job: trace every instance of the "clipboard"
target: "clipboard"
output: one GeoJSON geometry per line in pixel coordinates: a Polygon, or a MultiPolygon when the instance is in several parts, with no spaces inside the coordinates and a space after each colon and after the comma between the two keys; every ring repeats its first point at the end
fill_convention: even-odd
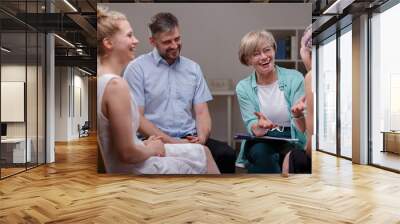
{"type": "Polygon", "coordinates": [[[247,134],[241,133],[239,133],[234,136],[234,139],[239,140],[256,140],[273,141],[281,141],[294,143],[292,142],[298,142],[299,140],[295,138],[282,138],[278,137],[262,136],[259,137],[247,134]]]}

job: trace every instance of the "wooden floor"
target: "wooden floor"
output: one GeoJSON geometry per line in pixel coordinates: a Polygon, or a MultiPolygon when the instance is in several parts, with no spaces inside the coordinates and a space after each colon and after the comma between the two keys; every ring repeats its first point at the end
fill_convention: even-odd
{"type": "Polygon", "coordinates": [[[1,170],[1,178],[5,177],[21,172],[26,170],[26,168],[25,167],[21,168],[20,167],[16,168],[0,168],[1,170]]]}
{"type": "Polygon", "coordinates": [[[397,154],[389,152],[382,152],[378,150],[377,150],[373,152],[373,157],[372,159],[374,164],[380,165],[382,166],[392,168],[390,169],[400,170],[400,154],[397,154]]]}
{"type": "Polygon", "coordinates": [[[368,166],[353,165],[350,161],[341,159],[318,152],[313,154],[313,175],[295,175],[285,179],[279,175],[251,175],[243,174],[231,176],[194,176],[188,177],[166,176],[161,177],[157,176],[142,177],[96,174],[96,140],[92,137],[67,144],[56,144],[56,163],[40,167],[0,181],[0,223],[174,223],[346,223],[400,223],[400,175],[368,166]]]}

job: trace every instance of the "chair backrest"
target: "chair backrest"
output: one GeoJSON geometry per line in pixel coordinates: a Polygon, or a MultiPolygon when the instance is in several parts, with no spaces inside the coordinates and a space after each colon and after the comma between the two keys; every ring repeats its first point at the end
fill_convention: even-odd
{"type": "Polygon", "coordinates": [[[90,129],[90,125],[89,121],[85,121],[84,125],[82,127],[83,130],[87,130],[90,129]]]}

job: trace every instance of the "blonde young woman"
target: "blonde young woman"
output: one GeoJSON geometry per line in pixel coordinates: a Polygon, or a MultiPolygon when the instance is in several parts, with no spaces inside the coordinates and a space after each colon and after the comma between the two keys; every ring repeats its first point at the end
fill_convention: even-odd
{"type": "Polygon", "coordinates": [[[104,160],[106,171],[110,173],[158,174],[218,174],[219,171],[208,149],[199,144],[164,144],[159,137],[152,136],[146,141],[139,140],[136,136],[139,124],[139,113],[127,84],[120,76],[123,69],[134,57],[135,50],[139,42],[134,36],[132,28],[124,15],[118,12],[108,10],[98,6],[97,13],[97,35],[99,64],[98,69],[98,134],[100,149],[104,160]]]}
{"type": "Polygon", "coordinates": [[[311,173],[312,159],[312,146],[313,124],[314,114],[312,84],[311,63],[312,43],[312,30],[310,25],[305,31],[301,40],[301,45],[300,54],[304,64],[308,72],[305,77],[305,96],[300,99],[291,109],[292,113],[300,114],[298,115],[305,117],[305,119],[296,119],[296,126],[302,131],[306,133],[307,137],[307,142],[305,147],[305,151],[298,150],[289,152],[286,156],[284,161],[283,168],[283,173],[285,176],[289,173],[311,173]]]}

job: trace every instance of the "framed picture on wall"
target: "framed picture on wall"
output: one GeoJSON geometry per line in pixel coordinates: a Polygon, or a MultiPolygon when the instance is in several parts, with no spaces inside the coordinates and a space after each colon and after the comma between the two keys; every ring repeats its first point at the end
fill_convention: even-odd
{"type": "Polygon", "coordinates": [[[20,81],[10,82],[2,81],[1,84],[1,122],[24,122],[24,115],[25,87],[25,82],[18,82],[20,81]]]}

